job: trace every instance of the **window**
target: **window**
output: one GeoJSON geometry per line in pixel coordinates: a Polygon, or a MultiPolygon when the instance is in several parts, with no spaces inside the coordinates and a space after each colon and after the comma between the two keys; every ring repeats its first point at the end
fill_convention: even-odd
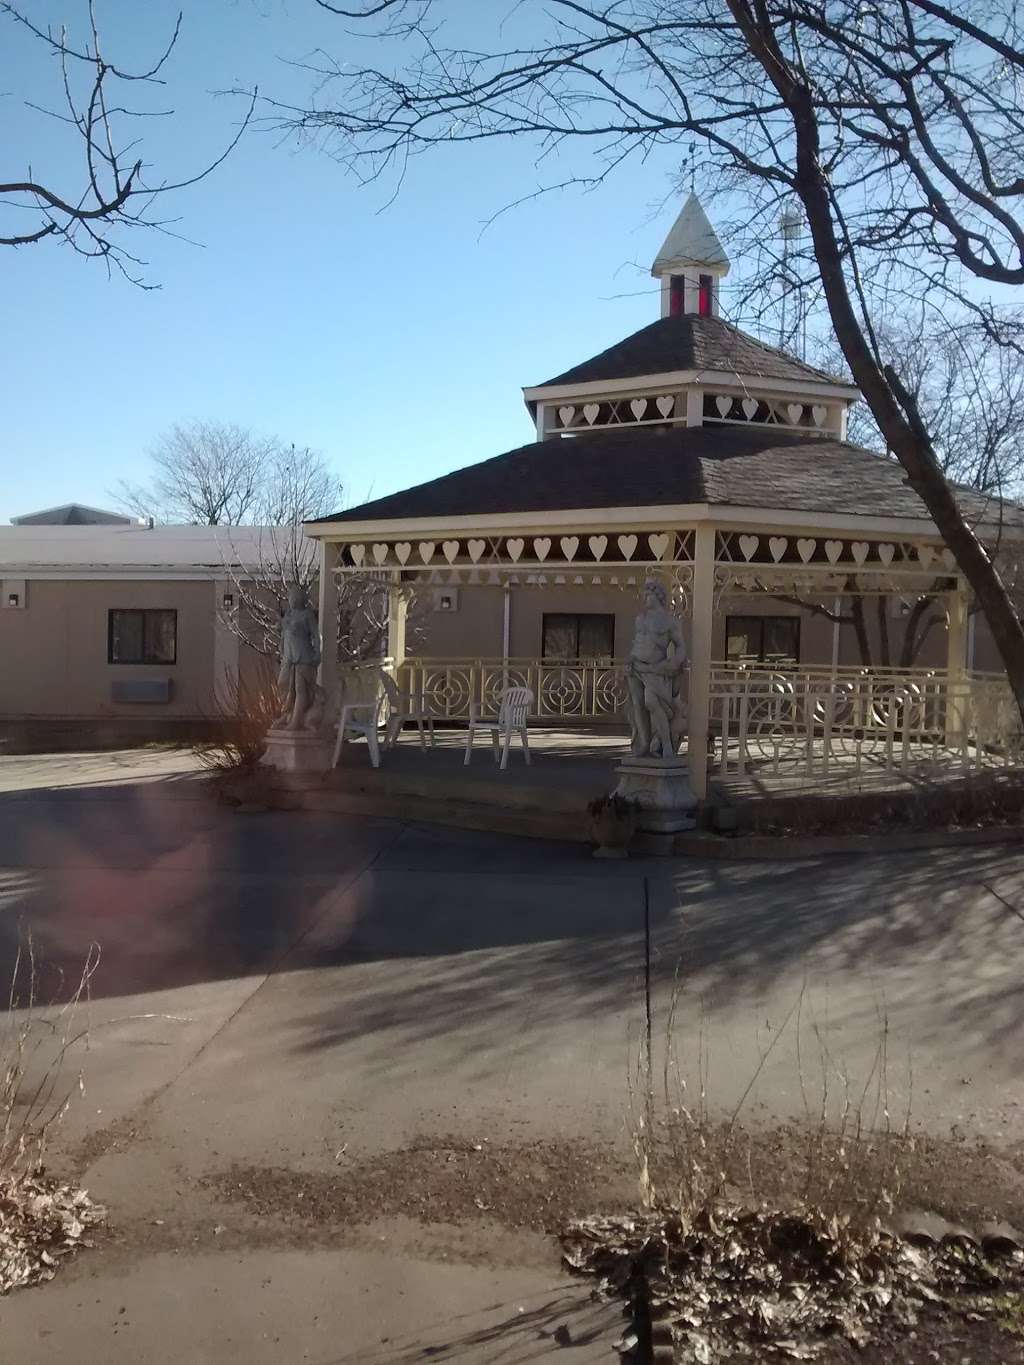
{"type": "Polygon", "coordinates": [[[712,312],[713,280],[711,275],[701,274],[698,278],[698,313],[702,316],[710,316],[712,312]]]}
{"type": "Polygon", "coordinates": [[[542,658],[547,661],[584,660],[610,663],[614,653],[614,614],[578,614],[544,613],[542,625],[542,658]]]}
{"type": "Polygon", "coordinates": [[[729,661],[737,662],[747,660],[762,662],[798,662],[800,655],[800,621],[798,616],[728,616],[726,623],[726,656],[729,661]]]}
{"type": "Polygon", "coordinates": [[[683,276],[671,276],[670,281],[670,316],[675,317],[680,316],[684,310],[684,294],[685,282],[683,276]]]}
{"type": "Polygon", "coordinates": [[[174,664],[176,660],[176,609],[111,609],[108,614],[108,662],[119,664],[174,664]]]}

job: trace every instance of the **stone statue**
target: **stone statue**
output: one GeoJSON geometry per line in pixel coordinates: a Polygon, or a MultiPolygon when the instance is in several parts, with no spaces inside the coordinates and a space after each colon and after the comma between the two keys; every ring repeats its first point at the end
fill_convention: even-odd
{"type": "Polygon", "coordinates": [[[288,588],[288,606],[281,621],[281,663],[277,684],[283,701],[283,710],[272,728],[276,730],[298,731],[317,727],[322,709],[318,696],[320,690],[316,683],[316,671],[321,659],[320,639],[316,616],[308,603],[304,589],[297,584],[288,588]]]}
{"type": "Polygon", "coordinates": [[[638,757],[674,758],[684,729],[682,681],[687,659],[680,622],[668,609],[668,595],[662,583],[650,578],[644,585],[644,608],[636,617],[632,647],[625,667],[631,724],[631,753],[638,757]]]}

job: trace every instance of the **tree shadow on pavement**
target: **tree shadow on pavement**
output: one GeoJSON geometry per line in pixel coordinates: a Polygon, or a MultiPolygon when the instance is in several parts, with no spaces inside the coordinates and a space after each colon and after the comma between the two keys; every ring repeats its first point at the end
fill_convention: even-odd
{"type": "Polygon", "coordinates": [[[1011,845],[823,858],[788,864],[721,863],[678,868],[669,887],[658,887],[654,894],[664,897],[655,920],[653,971],[655,981],[664,986],[677,972],[711,1012],[763,996],[787,984],[794,994],[803,980],[812,986],[854,989],[866,1022],[883,996],[889,1009],[930,1014],[936,1035],[944,1033],[960,1042],[998,1050],[1019,1042],[1024,1021],[1024,985],[1019,968],[1024,952],[1024,921],[1013,907],[1024,909],[1024,868],[1011,845]]]}
{"type": "MultiPolygon", "coordinates": [[[[807,987],[827,1004],[830,1024],[849,1026],[866,1037],[878,1031],[880,1010],[912,1025],[913,1042],[983,1051],[992,1067],[1011,1067],[1024,1025],[1024,991],[1018,966],[1024,945],[1024,923],[989,888],[1024,906],[1024,873],[1017,873],[1012,847],[765,863],[673,861],[647,865],[655,1010],[662,1014],[678,971],[690,1001],[698,1000],[711,1019],[738,1010],[754,1029],[761,1004],[771,996],[774,1020],[807,987]]],[[[481,881],[477,894],[454,874],[403,868],[399,844],[366,875],[346,900],[342,919],[330,917],[288,958],[288,969],[303,972],[299,993],[307,1009],[289,1016],[286,1046],[306,1055],[355,1046],[361,1068],[401,1075],[419,1065],[421,1045],[438,1045],[434,1056],[484,1077],[499,1065],[589,1040],[590,1051],[615,1045],[625,1052],[624,1018],[636,1032],[643,1015],[643,877],[579,881],[555,870],[481,881]]]]}
{"type": "Polygon", "coordinates": [[[458,1318],[451,1321],[430,1340],[419,1333],[416,1339],[397,1337],[382,1343],[379,1349],[323,1358],[317,1365],[410,1365],[414,1362],[455,1362],[472,1361],[474,1365],[522,1365],[555,1357],[566,1365],[605,1361],[613,1355],[612,1346],[626,1328],[622,1303],[583,1299],[583,1290],[537,1301],[528,1298],[486,1308],[472,1314],[474,1325],[484,1316],[494,1319],[485,1325],[462,1326],[458,1318]]]}

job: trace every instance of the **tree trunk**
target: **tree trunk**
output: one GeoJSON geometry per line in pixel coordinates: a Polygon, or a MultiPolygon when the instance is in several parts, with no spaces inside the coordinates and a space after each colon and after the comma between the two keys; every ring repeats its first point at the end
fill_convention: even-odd
{"type": "Polygon", "coordinates": [[[930,631],[937,622],[937,616],[929,617],[922,630],[921,625],[923,616],[934,604],[932,597],[921,597],[914,604],[906,619],[905,630],[900,652],[900,667],[907,668],[912,666],[923,643],[930,631]]]}
{"type": "Polygon", "coordinates": [[[891,655],[887,609],[888,611],[888,598],[883,595],[876,598],[876,615],[879,633],[880,664],[884,667],[891,667],[891,655]]]}
{"type": "Polygon", "coordinates": [[[872,663],[872,656],[869,637],[867,629],[863,598],[855,594],[851,599],[851,614],[862,666],[870,667],[872,663]]]}
{"type": "Polygon", "coordinates": [[[806,215],[832,324],[855,381],[889,447],[906,470],[909,483],[925,505],[937,529],[968,580],[990,628],[1001,657],[1020,712],[1024,720],[1024,632],[1002,580],[984,547],[967,523],[941,468],[915,405],[890,366],[883,370],[870,348],[850,297],[826,174],[820,159],[820,139],[812,91],[778,46],[770,18],[760,0],[726,0],[753,56],[760,62],[791,114],[796,140],[796,188],[806,215]]]}

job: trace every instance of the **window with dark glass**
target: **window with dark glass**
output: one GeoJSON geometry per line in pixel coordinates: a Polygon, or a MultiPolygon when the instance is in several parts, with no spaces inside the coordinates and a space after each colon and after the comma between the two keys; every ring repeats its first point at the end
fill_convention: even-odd
{"type": "Polygon", "coordinates": [[[795,663],[799,661],[800,647],[800,619],[795,616],[737,616],[726,617],[726,656],[729,661],[784,662],[795,663]]]}
{"type": "Polygon", "coordinates": [[[111,609],[108,614],[108,662],[119,664],[174,664],[176,660],[176,609],[111,609]]]}
{"type": "Polygon", "coordinates": [[[671,276],[670,281],[670,316],[675,317],[680,316],[684,310],[684,278],[680,276],[671,276]]]}
{"type": "Polygon", "coordinates": [[[546,661],[584,660],[610,663],[614,654],[614,615],[591,613],[578,614],[544,613],[542,620],[542,658],[546,661]]]}
{"type": "Polygon", "coordinates": [[[712,276],[705,274],[700,274],[698,284],[698,311],[701,316],[710,316],[712,312],[712,304],[713,282],[712,276]]]}

